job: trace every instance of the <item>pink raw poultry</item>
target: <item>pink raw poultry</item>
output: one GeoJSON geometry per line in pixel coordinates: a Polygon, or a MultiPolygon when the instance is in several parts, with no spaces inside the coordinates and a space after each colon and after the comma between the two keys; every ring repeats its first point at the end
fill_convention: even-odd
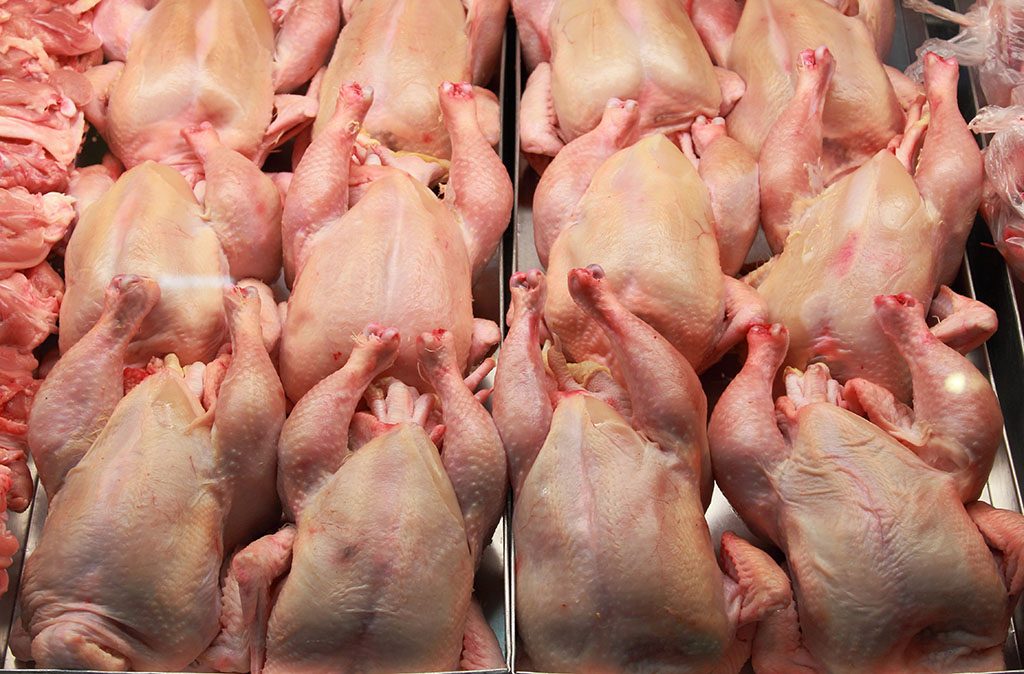
{"type": "Polygon", "coordinates": [[[546,363],[539,344],[545,289],[540,271],[513,274],[511,328],[503,347],[495,387],[494,416],[507,452],[515,498],[513,529],[516,542],[516,596],[519,632],[532,666],[540,671],[736,673],[746,663],[758,622],[792,605],[787,577],[768,555],[728,532],[723,538],[720,568],[704,515],[713,488],[706,432],[707,402],[692,366],[663,338],[618,302],[599,266],[568,272],[571,295],[606,334],[623,368],[624,387],[593,362],[568,365],[556,346],[548,349],[546,363]]]}
{"type": "Polygon", "coordinates": [[[699,115],[711,118],[728,112],[744,90],[743,81],[734,73],[713,65],[683,4],[675,0],[516,0],[513,5],[522,36],[526,61],[534,69],[525,87],[520,114],[522,151],[534,156],[553,157],[567,143],[597,127],[609,98],[634,99],[640,104],[639,134],[684,132],[699,115]]]}
{"type": "Polygon", "coordinates": [[[986,378],[958,353],[941,343],[926,326],[923,306],[908,295],[877,297],[874,302],[876,321],[913,372],[914,409],[897,402],[889,392],[858,378],[840,387],[823,364],[809,365],[805,372],[785,370],[786,396],[773,400],[773,382],[786,354],[788,334],[781,325],[754,327],[748,335],[749,354],[743,369],[728,387],[712,415],[709,434],[716,479],[736,511],[754,531],[778,544],[786,555],[796,595],[796,608],[777,613],[759,630],[754,647],[754,669],[765,673],[949,672],[1001,670],[1010,614],[1024,585],[1020,556],[1024,517],[975,502],[988,476],[1002,428],[999,404],[986,378]],[[865,411],[871,422],[850,411],[865,411]],[[998,564],[990,546],[1002,557],[998,564]]]}
{"type": "MultiPolygon", "coordinates": [[[[285,86],[274,82],[275,57],[280,57],[270,14],[263,0],[164,0],[135,23],[128,21],[117,24],[123,39],[130,44],[124,62],[113,61],[88,72],[95,94],[85,113],[108,142],[112,151],[129,169],[149,159],[177,168],[192,185],[202,179],[202,162],[181,131],[210,122],[224,145],[261,165],[267,154],[316,115],[316,102],[308,97],[275,93],[285,86]]],[[[140,5],[122,0],[106,0],[114,5],[140,5]]],[[[291,53],[294,58],[311,58],[308,54],[291,53]]]]}
{"type": "Polygon", "coordinates": [[[874,319],[872,298],[879,293],[909,293],[941,320],[932,329],[942,340],[964,353],[985,341],[997,327],[995,313],[983,304],[956,294],[941,284],[951,282],[956,275],[980,199],[982,174],[981,154],[959,111],[956,100],[957,64],[932,54],[926,60],[929,121],[925,126],[918,108],[895,151],[882,150],[860,167],[823,190],[807,167],[817,161],[822,151],[822,112],[832,67],[828,49],[802,53],[800,80],[793,100],[768,137],[760,171],[764,225],[770,243],[783,252],[747,277],[767,303],[769,320],[787,325],[791,336],[786,364],[801,368],[818,361],[827,364],[837,381],[863,377],[880,384],[905,401],[910,393],[908,368],[874,319]],[[927,131],[918,161],[915,152],[926,127],[927,131]]]}
{"type": "Polygon", "coordinates": [[[610,365],[615,361],[606,336],[569,295],[566,279],[569,269],[591,263],[602,265],[625,306],[656,329],[701,372],[715,362],[743,337],[749,324],[763,319],[764,303],[746,284],[722,273],[738,271],[757,229],[758,193],[756,164],[745,148],[725,135],[725,125],[700,118],[691,129],[701,156],[697,166],[663,135],[657,133],[631,145],[636,136],[640,110],[635,102],[611,100],[600,125],[563,148],[540,180],[534,202],[534,235],[541,260],[547,262],[552,280],[545,316],[549,326],[558,334],[568,356],[575,360],[595,359],[610,365]]]}
{"type": "MultiPolygon", "coordinates": [[[[340,35],[320,89],[320,107],[313,129],[314,138],[321,134],[333,116],[338,92],[343,82],[356,81],[374,89],[374,103],[363,121],[363,133],[392,150],[416,153],[437,160],[450,159],[452,150],[449,133],[443,121],[437,90],[443,82],[472,82],[479,85],[487,84],[497,65],[508,8],[508,0],[345,0],[344,5],[346,24],[340,35]]],[[[477,86],[474,91],[480,127],[491,145],[496,144],[500,130],[500,113],[495,95],[477,86]]]]}
{"type": "Polygon", "coordinates": [[[486,368],[464,383],[451,334],[441,330],[419,336],[418,357],[441,405],[440,415],[431,414],[435,398],[391,378],[375,380],[397,357],[400,341],[397,331],[372,325],[357,339],[347,364],[314,387],[294,408],[281,434],[279,484],[286,515],[296,523],[247,547],[231,567],[224,605],[237,607],[225,623],[239,628],[214,645],[217,668],[261,672],[265,634],[266,672],[293,673],[437,671],[502,668],[503,660],[493,633],[471,600],[473,577],[482,551],[504,508],[507,479],[502,444],[490,416],[472,393],[486,368]],[[355,412],[364,394],[371,411],[355,412]],[[270,593],[277,577],[284,577],[277,591],[270,593]],[[443,453],[436,444],[443,433],[443,453]]]}
{"type": "Polygon", "coordinates": [[[25,564],[20,613],[26,634],[19,656],[53,668],[181,671],[200,656],[218,633],[221,609],[219,576],[226,552],[258,535],[277,521],[276,445],[285,414],[284,394],[260,335],[260,298],[253,289],[232,288],[223,295],[232,335],[232,352],[211,366],[193,365],[183,371],[173,358],[124,396],[123,375],[129,344],[160,295],[153,280],[120,275],[111,282],[103,315],[89,333],[59,360],[37,395],[30,420],[29,444],[51,507],[38,545],[25,564]]]}
{"type": "Polygon", "coordinates": [[[331,122],[311,144],[296,171],[289,190],[283,218],[285,274],[294,281],[282,332],[281,373],[288,397],[294,401],[346,361],[352,349],[351,337],[371,322],[394,324],[404,337],[397,360],[388,373],[411,385],[420,383],[414,335],[443,327],[453,334],[459,368],[480,360],[499,338],[495,324],[473,319],[471,289],[473,280],[491,257],[506,227],[512,204],[512,184],[504,167],[480,129],[472,85],[444,83],[439,92],[446,127],[454,142],[450,178],[441,200],[419,181],[401,170],[385,167],[380,178],[372,181],[352,208],[348,208],[352,148],[361,123],[372,103],[372,91],[355,83],[342,86],[331,122]]]}

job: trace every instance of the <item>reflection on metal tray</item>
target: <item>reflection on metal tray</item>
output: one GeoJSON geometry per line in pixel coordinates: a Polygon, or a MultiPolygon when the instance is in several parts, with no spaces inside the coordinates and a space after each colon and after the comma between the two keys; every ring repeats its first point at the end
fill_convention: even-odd
{"type": "MultiPolygon", "coordinates": [[[[511,647],[511,590],[509,579],[511,575],[506,563],[510,548],[508,524],[509,519],[507,515],[500,521],[490,544],[485,550],[475,580],[474,592],[505,656],[506,669],[474,670],[477,674],[503,674],[509,670],[511,647]]],[[[9,570],[10,588],[0,601],[0,672],[32,671],[37,672],[70,672],[70,670],[36,669],[29,663],[16,661],[9,647],[11,631],[19,618],[17,607],[21,576],[25,557],[35,548],[42,531],[47,509],[47,499],[36,478],[36,496],[26,513],[10,513],[7,526],[21,544],[9,570]]],[[[513,249],[513,228],[509,227],[493,259],[481,274],[473,289],[474,315],[498,322],[504,335],[506,302],[504,281],[507,277],[513,249]]],[[[513,175],[518,145],[514,140],[516,97],[506,96],[508,86],[514,83],[515,61],[510,55],[519,53],[515,41],[515,27],[510,17],[507,24],[502,49],[502,57],[496,81],[492,83],[501,103],[503,136],[498,149],[507,169],[513,175]]],[[[82,165],[98,163],[107,149],[92,132],[80,159],[82,165]]],[[[485,381],[484,386],[493,386],[493,372],[485,381]]],[[[34,465],[29,464],[34,479],[36,475],[34,465]]],[[[100,674],[94,671],[83,674],[100,674]]]]}
{"type": "MultiPolygon", "coordinates": [[[[965,261],[954,288],[957,292],[983,301],[997,311],[1000,327],[994,337],[984,346],[970,354],[971,361],[991,382],[998,395],[1005,419],[1003,438],[988,482],[981,499],[999,508],[1021,513],[1022,498],[1018,476],[1024,474],[1024,394],[1024,335],[1020,316],[1024,309],[1024,285],[1013,279],[992,243],[984,222],[979,217],[968,242],[965,261]]],[[[513,217],[515,234],[511,271],[541,267],[534,247],[532,205],[538,177],[518,152],[515,157],[516,197],[513,217]]],[[[897,4],[897,25],[887,63],[903,70],[916,58],[915,49],[929,37],[951,38],[958,28],[902,8],[897,4]]],[[[730,530],[748,539],[754,538],[716,486],[707,517],[713,539],[718,541],[724,531],[730,530]]],[[[1018,633],[1017,625],[1024,625],[1024,608],[1017,605],[1004,648],[1007,670],[1024,674],[1024,634],[1018,633]]],[[[985,102],[975,78],[968,78],[962,68],[958,98],[964,116],[968,121],[985,102]]],[[[700,377],[712,403],[738,369],[738,363],[727,363],[700,377]]],[[[513,602],[509,623],[512,629],[510,661],[514,671],[535,674],[519,667],[527,664],[516,656],[515,609],[513,602]]],[[[756,263],[767,259],[769,250],[760,231],[747,262],[756,263]]],[[[521,94],[526,78],[521,59],[516,58],[516,100],[521,94]]],[[[964,13],[973,0],[938,0],[964,13]]],[[[508,566],[514,569],[514,544],[512,540],[508,566]]],[[[515,578],[510,579],[514,598],[515,578]]]]}

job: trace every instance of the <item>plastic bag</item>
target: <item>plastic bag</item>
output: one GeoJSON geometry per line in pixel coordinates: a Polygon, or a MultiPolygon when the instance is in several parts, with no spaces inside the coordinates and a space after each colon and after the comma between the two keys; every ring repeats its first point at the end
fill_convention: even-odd
{"type": "Polygon", "coordinates": [[[923,81],[923,54],[929,50],[945,57],[955,57],[961,65],[975,67],[987,104],[1007,106],[1014,102],[1013,91],[1020,87],[1019,95],[1024,103],[1024,0],[980,0],[964,15],[935,4],[929,0],[904,0],[904,6],[917,12],[929,14],[961,26],[960,32],[950,40],[928,39],[916,50],[917,60],[907,68],[906,75],[919,82],[923,81]]]}
{"type": "Polygon", "coordinates": [[[996,245],[1016,277],[1024,282],[1024,104],[1007,107],[989,106],[981,110],[969,126],[976,132],[994,134],[985,152],[985,181],[980,211],[989,226],[996,245]]]}

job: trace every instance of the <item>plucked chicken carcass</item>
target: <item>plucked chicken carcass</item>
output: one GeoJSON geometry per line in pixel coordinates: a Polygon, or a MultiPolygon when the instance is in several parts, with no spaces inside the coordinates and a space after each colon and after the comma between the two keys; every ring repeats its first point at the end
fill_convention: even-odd
{"type": "Polygon", "coordinates": [[[697,166],[663,135],[655,133],[635,143],[643,113],[634,101],[612,99],[605,109],[601,125],[565,146],[546,170],[538,186],[534,202],[534,234],[540,259],[547,264],[551,283],[544,316],[570,359],[581,361],[591,359],[612,365],[615,355],[604,332],[571,297],[566,281],[570,268],[600,263],[625,306],[664,336],[699,372],[713,363],[741,339],[752,322],[764,321],[764,304],[746,284],[722,272],[738,272],[758,225],[758,187],[756,162],[742,145],[726,135],[724,124],[698,119],[692,127],[693,144],[701,155],[697,166]]]}
{"type": "MultiPolygon", "coordinates": [[[[374,102],[363,123],[366,144],[381,143],[390,150],[421,155],[428,159],[449,159],[452,151],[451,133],[442,120],[442,108],[436,95],[442,82],[471,82],[484,86],[490,79],[497,64],[508,11],[508,0],[346,0],[342,4],[346,20],[320,88],[319,112],[313,127],[313,138],[318,137],[331,123],[337,100],[337,93],[344,82],[356,81],[373,88],[374,102]]],[[[500,112],[496,97],[489,91],[476,86],[474,92],[481,129],[491,145],[497,144],[500,131],[500,112]]]]}
{"type": "Polygon", "coordinates": [[[545,279],[538,270],[513,275],[511,326],[501,354],[495,386],[494,416],[507,452],[515,500],[513,527],[516,544],[517,624],[530,665],[539,671],[664,672],[739,672],[748,657],[757,621],[792,604],[789,582],[770,557],[729,532],[723,537],[720,568],[704,515],[712,487],[706,430],[707,402],[692,366],[661,336],[619,303],[599,267],[569,271],[569,285],[573,298],[604,330],[623,366],[625,388],[593,362],[568,365],[556,346],[548,350],[546,365],[539,341],[545,298],[545,279]]]}
{"type": "Polygon", "coordinates": [[[714,66],[687,12],[686,3],[670,0],[517,0],[513,2],[527,64],[533,69],[522,97],[520,128],[522,150],[532,157],[554,157],[566,143],[597,127],[609,98],[638,100],[640,108],[639,134],[684,132],[699,115],[711,118],[727,113],[743,92],[743,81],[730,71],[714,66]]]}
{"type": "MultiPolygon", "coordinates": [[[[184,178],[172,168],[152,162],[144,162],[120,176],[105,193],[85,210],[68,243],[65,262],[67,289],[61,309],[60,348],[64,353],[94,325],[102,312],[104,292],[111,279],[120,273],[151,276],[161,284],[161,299],[145,320],[128,352],[128,363],[144,364],[151,358],[174,352],[183,363],[210,362],[224,342],[227,330],[221,291],[233,279],[247,279],[243,284],[259,286],[265,303],[272,304],[271,291],[254,278],[272,282],[280,270],[280,195],[273,182],[246,158],[224,146],[210,127],[187,130],[185,137],[203,163],[205,192],[201,206],[184,178]]],[[[276,313],[267,306],[264,335],[272,345],[278,335],[276,313]]]]}
{"type": "Polygon", "coordinates": [[[823,190],[806,168],[814,164],[822,151],[822,109],[832,69],[830,52],[823,48],[801,54],[801,73],[796,93],[766,142],[760,168],[763,222],[769,243],[783,251],[748,277],[768,305],[769,320],[787,325],[791,336],[786,364],[800,368],[823,361],[840,383],[857,376],[876,382],[906,401],[910,393],[908,368],[873,318],[872,298],[879,293],[908,293],[940,320],[931,330],[944,342],[965,353],[985,341],[996,328],[995,314],[987,306],[956,294],[943,285],[954,280],[980,199],[982,175],[981,154],[959,111],[956,100],[957,64],[933,54],[926,56],[927,114],[914,113],[898,148],[878,151],[868,162],[823,190]],[[915,161],[917,144],[927,127],[923,147],[915,161]]]}
{"type": "MultiPolygon", "coordinates": [[[[291,92],[307,82],[324,63],[339,29],[341,5],[349,0],[269,0],[266,4],[274,30],[272,76],[274,91],[291,92]]],[[[125,62],[135,33],[142,29],[160,0],[101,0],[96,8],[93,29],[102,42],[103,50],[109,60],[125,62]]]]}
{"type": "Polygon", "coordinates": [[[358,129],[374,98],[370,88],[348,83],[341,88],[333,117],[304,154],[289,188],[283,217],[285,275],[294,281],[282,332],[280,366],[286,392],[293,402],[346,361],[352,349],[351,337],[371,322],[395,325],[404,337],[397,359],[388,373],[411,385],[420,381],[413,336],[442,327],[452,333],[460,369],[479,360],[500,339],[494,323],[473,320],[471,289],[473,278],[489,260],[506,226],[512,205],[512,187],[508,174],[479,127],[475,94],[471,84],[442,84],[439,98],[453,149],[449,181],[442,200],[405,171],[382,165],[355,205],[349,208],[349,184],[353,174],[351,156],[358,129]]]}
{"type": "Polygon", "coordinates": [[[796,606],[775,614],[760,625],[753,648],[754,671],[772,673],[964,672],[1001,670],[1010,614],[1024,584],[1020,561],[1024,518],[975,502],[987,480],[1003,424],[998,403],[988,381],[962,356],[939,341],[925,323],[924,307],[908,295],[879,296],[874,301],[876,320],[913,373],[913,410],[897,401],[887,390],[857,378],[840,387],[824,364],[812,364],[803,372],[790,368],[785,373],[786,395],[773,401],[773,382],[787,352],[787,332],[781,325],[755,326],[748,335],[749,354],[743,369],[726,390],[712,414],[709,435],[716,480],[741,517],[757,533],[775,542],[785,553],[796,596],[796,606]],[[853,412],[866,412],[870,422],[853,412]]]}
{"type": "Polygon", "coordinates": [[[225,554],[271,527],[277,520],[276,445],[285,414],[284,394],[260,334],[260,298],[254,289],[230,288],[223,297],[232,333],[232,353],[205,367],[199,364],[181,370],[173,356],[124,396],[124,371],[130,343],[160,296],[154,280],[119,275],[110,284],[102,317],[90,331],[59,360],[38,393],[30,415],[29,444],[50,504],[40,542],[25,564],[21,596],[22,638],[20,657],[51,668],[181,671],[200,655],[218,634],[221,611],[219,574],[225,554]]]}
{"type": "MultiPolygon", "coordinates": [[[[247,547],[233,562],[226,590],[232,591],[231,575],[238,578],[237,603],[225,597],[225,605],[238,605],[240,632],[225,641],[214,666],[271,673],[440,671],[503,668],[502,654],[478,607],[471,605],[473,577],[480,554],[504,509],[507,478],[502,444],[490,416],[463,380],[451,333],[436,331],[418,337],[419,360],[440,401],[441,415],[433,417],[434,398],[391,378],[376,379],[397,357],[400,341],[397,330],[370,326],[356,342],[347,363],[313,388],[295,407],[283,429],[279,449],[280,485],[286,516],[296,523],[247,547]],[[356,412],[364,393],[370,410],[356,412]],[[283,575],[280,587],[271,600],[271,585],[283,575]],[[443,434],[443,453],[435,444],[443,434]],[[262,639],[266,635],[265,665],[262,639]]],[[[484,370],[473,376],[475,386],[484,370]]]]}
{"type": "MultiPolygon", "coordinates": [[[[88,72],[95,94],[86,110],[89,120],[107,141],[112,151],[129,169],[149,159],[177,168],[193,184],[202,179],[202,161],[181,131],[209,122],[225,145],[260,165],[268,153],[316,115],[316,105],[313,99],[291,94],[275,94],[283,85],[274,81],[275,67],[282,68],[281,58],[309,58],[305,53],[276,51],[274,27],[267,6],[262,0],[163,0],[134,23],[127,20],[115,23],[118,39],[129,45],[124,62],[112,61],[88,72]]],[[[124,0],[106,0],[117,5],[137,6],[124,0]]]]}
{"type": "Polygon", "coordinates": [[[734,35],[724,49],[724,63],[742,77],[746,85],[746,92],[728,116],[730,132],[754,153],[772,159],[776,156],[762,148],[769,131],[784,112],[797,87],[801,51],[825,44],[836,57],[836,71],[825,98],[822,135],[824,146],[821,155],[823,179],[827,182],[869,159],[903,129],[905,116],[900,102],[917,94],[915,85],[894,69],[887,69],[878,58],[870,32],[861,19],[847,16],[822,0],[746,0],[734,35]],[[900,89],[899,97],[889,79],[894,78],[900,89]]]}
{"type": "MultiPolygon", "coordinates": [[[[737,2],[729,0],[688,0],[695,25],[716,64],[728,63],[732,41],[746,4],[745,0],[737,2]]],[[[859,20],[866,27],[878,59],[885,59],[891,50],[896,22],[896,6],[887,0],[824,0],[842,15],[859,20]]]]}

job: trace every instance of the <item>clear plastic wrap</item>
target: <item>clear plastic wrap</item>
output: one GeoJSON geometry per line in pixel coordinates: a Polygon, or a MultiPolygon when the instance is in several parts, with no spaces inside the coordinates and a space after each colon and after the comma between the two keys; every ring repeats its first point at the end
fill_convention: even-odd
{"type": "Polygon", "coordinates": [[[1024,280],[1024,169],[1024,104],[1005,107],[989,106],[981,110],[969,126],[976,132],[994,134],[985,152],[985,182],[981,207],[981,211],[990,228],[996,245],[1013,272],[1019,279],[1024,280]]]}
{"type": "Polygon", "coordinates": [[[924,52],[931,51],[945,57],[956,57],[959,64],[976,68],[987,103],[1006,107],[1012,103],[1014,90],[1021,87],[1020,97],[1024,98],[1024,12],[1024,0],[979,0],[965,15],[935,4],[929,0],[904,0],[904,5],[909,9],[934,16],[961,26],[960,32],[948,41],[930,37],[916,50],[917,60],[908,67],[906,74],[917,81],[923,81],[922,56],[924,52]]]}

